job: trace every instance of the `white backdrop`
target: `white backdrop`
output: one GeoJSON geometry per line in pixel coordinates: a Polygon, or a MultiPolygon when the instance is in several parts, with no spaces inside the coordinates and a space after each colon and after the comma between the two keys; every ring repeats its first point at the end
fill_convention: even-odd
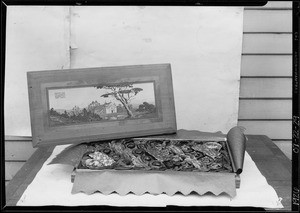
{"type": "Polygon", "coordinates": [[[225,133],[232,127],[237,124],[241,53],[242,48],[243,8],[239,7],[126,7],[9,7],[7,25],[7,51],[5,97],[5,135],[31,135],[30,127],[26,75],[26,71],[72,68],[81,68],[122,65],[170,63],[172,68],[173,81],[176,115],[178,128],[193,129],[204,131],[221,131],[225,133]]]}
{"type": "Polygon", "coordinates": [[[69,11],[69,7],[46,7],[12,6],[8,6],[7,13],[6,43],[5,80],[4,106],[5,128],[5,134],[10,135],[31,136],[28,94],[26,71],[48,70],[69,68],[70,64],[69,43],[69,23],[68,19],[69,11]]]}

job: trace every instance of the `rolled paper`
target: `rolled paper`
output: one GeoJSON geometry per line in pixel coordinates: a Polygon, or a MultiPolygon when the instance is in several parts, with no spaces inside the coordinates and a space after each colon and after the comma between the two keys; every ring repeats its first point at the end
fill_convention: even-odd
{"type": "Polygon", "coordinates": [[[231,155],[233,163],[233,169],[235,173],[239,174],[242,172],[243,168],[244,158],[246,146],[246,138],[244,134],[244,132],[245,128],[236,126],[236,127],[231,128],[227,135],[227,142],[229,147],[229,151],[231,155]]]}
{"type": "Polygon", "coordinates": [[[74,167],[76,167],[80,162],[82,157],[87,150],[87,147],[89,147],[85,144],[80,144],[76,145],[73,145],[68,147],[58,154],[48,165],[53,164],[63,164],[70,165],[74,167]]]}

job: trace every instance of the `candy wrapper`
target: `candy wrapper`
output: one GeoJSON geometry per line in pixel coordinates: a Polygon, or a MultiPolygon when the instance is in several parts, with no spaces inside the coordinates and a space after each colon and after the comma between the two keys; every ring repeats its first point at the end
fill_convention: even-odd
{"type": "Polygon", "coordinates": [[[225,135],[219,133],[207,133],[196,131],[178,130],[176,135],[165,135],[153,137],[135,138],[131,138],[85,143],[68,147],[58,155],[53,160],[50,164],[60,163],[74,166],[74,181],[72,193],[85,192],[83,193],[91,194],[98,191],[104,194],[108,194],[115,192],[121,195],[125,195],[131,192],[138,195],[146,193],[157,194],[165,193],[171,195],[179,192],[185,195],[195,192],[201,195],[210,192],[216,195],[221,193],[225,193],[232,197],[236,196],[237,175],[242,172],[244,157],[246,139],[241,128],[235,126],[225,135]]]}

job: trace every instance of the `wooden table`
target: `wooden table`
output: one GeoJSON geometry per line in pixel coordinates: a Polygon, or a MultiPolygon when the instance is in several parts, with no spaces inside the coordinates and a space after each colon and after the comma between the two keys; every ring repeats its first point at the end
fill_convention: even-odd
{"type": "MultiPolygon", "coordinates": [[[[274,187],[279,197],[281,197],[284,208],[277,211],[291,211],[291,173],[292,167],[291,162],[282,152],[267,136],[261,135],[247,135],[248,138],[246,150],[252,158],[261,172],[267,180],[270,185],[274,187]]],[[[25,164],[9,183],[6,188],[6,206],[15,206],[18,201],[27,187],[32,181],[39,170],[51,154],[54,147],[49,147],[47,148],[39,148],[25,164]]]]}

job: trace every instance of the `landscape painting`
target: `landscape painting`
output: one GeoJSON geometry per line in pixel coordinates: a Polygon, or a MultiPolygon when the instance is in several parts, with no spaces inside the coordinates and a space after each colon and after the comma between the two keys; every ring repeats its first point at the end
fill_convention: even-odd
{"type": "Polygon", "coordinates": [[[126,83],[110,84],[100,84],[95,86],[52,89],[48,89],[48,114],[50,126],[59,126],[77,124],[96,122],[114,121],[119,120],[153,118],[157,117],[157,111],[155,101],[154,82],[136,83],[126,83]]]}

